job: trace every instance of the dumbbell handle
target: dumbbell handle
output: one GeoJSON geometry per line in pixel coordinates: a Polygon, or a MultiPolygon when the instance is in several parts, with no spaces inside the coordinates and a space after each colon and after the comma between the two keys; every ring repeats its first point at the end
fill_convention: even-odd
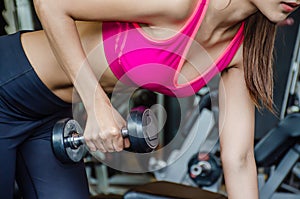
{"type": "MultiPolygon", "coordinates": [[[[80,135],[76,133],[78,132],[74,132],[74,135],[76,136],[69,136],[65,138],[64,137],[64,141],[65,147],[70,147],[72,149],[76,149],[80,147],[81,145],[85,144],[85,141],[84,136],[78,136],[76,135],[80,135]]],[[[123,138],[129,137],[128,136],[128,129],[124,127],[124,128],[121,129],[121,134],[123,138]]]]}

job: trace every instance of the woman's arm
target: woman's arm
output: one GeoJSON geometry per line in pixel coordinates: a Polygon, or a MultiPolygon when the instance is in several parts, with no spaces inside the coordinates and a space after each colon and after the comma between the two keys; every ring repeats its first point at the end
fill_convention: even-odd
{"type": "MultiPolygon", "coordinates": [[[[123,140],[120,134],[120,130],[125,122],[112,106],[106,94],[99,84],[88,62],[79,38],[79,35],[75,24],[75,20],[90,20],[111,19],[120,17],[124,15],[124,19],[134,18],[139,16],[138,12],[131,14],[126,14],[135,9],[142,9],[141,12],[146,10],[141,6],[134,8],[138,1],[127,1],[123,0],[112,1],[102,0],[98,1],[88,0],[83,1],[79,0],[45,0],[41,1],[34,1],[35,8],[49,41],[54,54],[62,68],[65,72],[75,87],[85,106],[88,116],[85,132],[84,134],[87,145],[93,151],[98,149],[104,152],[109,151],[119,151],[123,149],[123,140]]],[[[150,6],[146,2],[145,6],[150,6]]]]}
{"type": "Polygon", "coordinates": [[[258,190],[256,166],[254,156],[254,105],[251,100],[246,87],[244,79],[243,67],[234,67],[225,72],[223,72],[219,88],[220,123],[219,122],[220,134],[221,156],[224,171],[225,181],[229,199],[258,199],[258,190]]]}
{"type": "Polygon", "coordinates": [[[187,9],[191,9],[193,4],[193,0],[167,0],[163,1],[157,0],[148,0],[144,1],[134,0],[84,0],[86,1],[78,0],[34,0],[34,4],[37,9],[42,12],[51,12],[52,17],[63,12],[67,15],[71,17],[75,20],[88,21],[130,21],[151,24],[158,19],[171,18],[177,18],[184,17],[184,13],[187,9]]]}

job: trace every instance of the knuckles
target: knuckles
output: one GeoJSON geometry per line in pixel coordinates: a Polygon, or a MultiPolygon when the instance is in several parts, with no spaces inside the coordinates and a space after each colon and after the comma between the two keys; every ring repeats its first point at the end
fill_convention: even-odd
{"type": "Polygon", "coordinates": [[[115,151],[119,152],[123,150],[124,146],[123,145],[123,141],[120,128],[112,127],[110,128],[108,128],[102,131],[97,130],[97,131],[90,132],[86,132],[84,136],[84,138],[87,144],[91,150],[95,149],[92,147],[94,143],[96,145],[97,149],[103,152],[111,152],[115,151]],[[98,146],[101,142],[103,145],[102,147],[98,146]],[[100,150],[104,147],[106,151],[100,150]]]}

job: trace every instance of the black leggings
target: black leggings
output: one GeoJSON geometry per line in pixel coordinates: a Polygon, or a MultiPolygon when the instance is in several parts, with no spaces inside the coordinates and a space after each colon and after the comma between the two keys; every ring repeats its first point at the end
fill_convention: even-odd
{"type": "Polygon", "coordinates": [[[89,192],[85,169],[83,162],[75,164],[64,165],[57,160],[54,155],[51,146],[51,132],[53,126],[59,119],[72,116],[72,105],[63,101],[51,92],[40,80],[31,66],[22,48],[20,40],[20,33],[0,37],[0,199],[13,199],[14,185],[16,180],[20,190],[24,199],[85,199],[89,198],[89,192]]]}

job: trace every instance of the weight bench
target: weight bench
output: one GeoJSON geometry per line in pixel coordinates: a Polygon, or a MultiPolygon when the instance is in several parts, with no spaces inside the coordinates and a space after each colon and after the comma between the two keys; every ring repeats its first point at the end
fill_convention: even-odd
{"type": "Polygon", "coordinates": [[[156,181],[158,182],[154,182],[139,186],[136,187],[131,189],[124,195],[124,199],[228,199],[225,196],[220,194],[207,191],[200,189],[197,187],[186,186],[186,185],[169,182],[165,181],[156,181]]]}

